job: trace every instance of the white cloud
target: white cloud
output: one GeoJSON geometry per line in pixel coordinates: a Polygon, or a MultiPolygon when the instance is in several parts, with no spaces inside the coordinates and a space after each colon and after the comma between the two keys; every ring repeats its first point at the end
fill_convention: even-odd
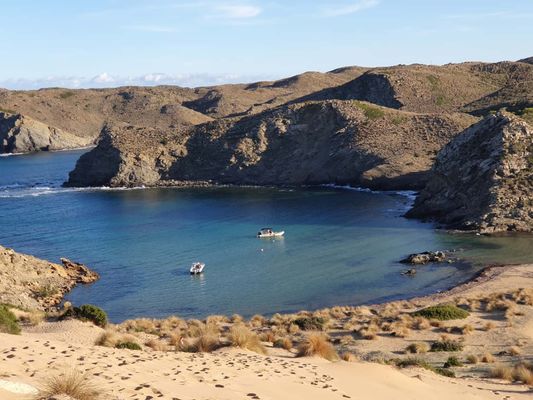
{"type": "Polygon", "coordinates": [[[220,6],[216,6],[215,9],[218,13],[217,17],[218,16],[224,18],[236,19],[253,18],[261,14],[262,10],[261,8],[256,6],[250,5],[222,5],[220,6]]]}
{"type": "Polygon", "coordinates": [[[113,76],[107,73],[103,73],[91,78],[71,76],[52,76],[36,79],[14,79],[0,80],[0,88],[5,88],[15,90],[28,90],[52,87],[75,88],[106,88],[124,86],[142,86],[175,85],[185,87],[209,86],[222,84],[250,82],[260,81],[273,79],[277,77],[266,75],[211,74],[207,73],[179,74],[151,73],[139,76],[131,76],[127,77],[113,76]]]}
{"type": "Polygon", "coordinates": [[[105,72],[98,75],[91,79],[92,82],[97,83],[111,83],[115,82],[115,79],[106,72],[105,72]]]}
{"type": "Polygon", "coordinates": [[[333,5],[324,10],[323,15],[329,17],[333,17],[351,14],[371,8],[377,6],[380,2],[380,0],[359,0],[359,1],[341,4],[333,5]]]}

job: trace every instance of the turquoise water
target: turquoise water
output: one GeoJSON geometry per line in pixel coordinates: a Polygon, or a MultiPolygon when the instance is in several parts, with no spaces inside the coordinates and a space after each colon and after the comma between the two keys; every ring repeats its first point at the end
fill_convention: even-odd
{"type": "Polygon", "coordinates": [[[92,303],[103,307],[114,321],[139,316],[161,317],[174,314],[184,317],[203,317],[209,314],[267,314],[343,304],[357,304],[409,297],[445,289],[472,276],[487,262],[532,262],[533,239],[529,236],[494,238],[447,234],[435,231],[432,225],[401,217],[412,201],[411,197],[395,193],[375,193],[327,188],[288,189],[270,188],[147,189],[125,190],[60,188],[81,152],[61,152],[0,158],[0,244],[53,261],[66,257],[85,263],[101,274],[101,280],[92,285],[78,287],[67,298],[77,304],[92,303]],[[437,249],[461,249],[457,254],[470,262],[423,266],[415,277],[400,275],[406,267],[396,262],[408,253],[437,249]],[[264,225],[286,230],[286,238],[277,240],[257,239],[254,234],[264,225]],[[206,263],[205,275],[192,278],[188,272],[189,264],[197,259],[206,263]]]}

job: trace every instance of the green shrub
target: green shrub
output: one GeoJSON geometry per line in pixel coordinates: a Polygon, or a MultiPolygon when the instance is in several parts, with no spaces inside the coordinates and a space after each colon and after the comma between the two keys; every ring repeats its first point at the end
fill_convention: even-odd
{"type": "Polygon", "coordinates": [[[444,364],[443,367],[446,368],[455,367],[459,367],[463,366],[463,363],[459,361],[457,357],[453,356],[450,356],[444,364]]]}
{"type": "Polygon", "coordinates": [[[381,118],[385,115],[385,112],[380,108],[379,107],[370,105],[359,101],[355,101],[355,105],[362,110],[366,118],[373,120],[381,118]]]}
{"type": "Polygon", "coordinates": [[[443,340],[432,343],[430,350],[432,352],[453,352],[460,351],[464,348],[463,347],[462,343],[452,340],[443,340]]]}
{"type": "Polygon", "coordinates": [[[107,324],[107,314],[100,308],[96,306],[89,304],[85,304],[78,308],[75,308],[75,313],[76,317],[83,320],[87,320],[92,322],[96,325],[104,328],[107,324]]]}
{"type": "Polygon", "coordinates": [[[469,316],[469,313],[465,310],[451,304],[447,304],[445,305],[441,305],[431,306],[421,310],[417,311],[412,314],[414,316],[420,316],[428,319],[445,320],[463,319],[469,316]]]}
{"type": "Polygon", "coordinates": [[[115,345],[115,348],[121,349],[138,350],[142,350],[142,347],[138,344],[134,342],[124,341],[126,342],[120,342],[115,345]]]}
{"type": "Polygon", "coordinates": [[[455,373],[449,369],[437,367],[437,368],[433,366],[426,361],[419,358],[411,357],[399,360],[395,360],[395,365],[401,368],[405,368],[410,366],[414,366],[426,369],[433,372],[444,376],[451,377],[455,377],[455,373]]]}
{"type": "Polygon", "coordinates": [[[437,367],[436,369],[435,367],[435,372],[439,374],[444,376],[449,377],[455,378],[455,373],[451,370],[450,369],[437,367]]]}
{"type": "Polygon", "coordinates": [[[325,323],[327,322],[325,318],[320,317],[316,317],[312,316],[314,317],[300,317],[293,321],[294,324],[298,326],[301,330],[323,330],[324,328],[325,323]]]}
{"type": "Polygon", "coordinates": [[[0,307],[0,332],[4,333],[13,334],[20,334],[20,328],[16,317],[8,308],[8,307],[2,304],[0,307]]]}

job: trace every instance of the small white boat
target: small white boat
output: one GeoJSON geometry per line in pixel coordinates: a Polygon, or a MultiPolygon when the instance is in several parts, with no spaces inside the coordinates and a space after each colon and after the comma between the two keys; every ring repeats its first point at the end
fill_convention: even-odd
{"type": "Polygon", "coordinates": [[[260,238],[266,238],[279,237],[283,236],[285,232],[283,231],[274,232],[272,228],[263,228],[257,233],[257,237],[260,238]]]}
{"type": "Polygon", "coordinates": [[[197,262],[193,262],[190,269],[190,273],[193,275],[201,274],[203,272],[205,265],[205,263],[197,262]]]}

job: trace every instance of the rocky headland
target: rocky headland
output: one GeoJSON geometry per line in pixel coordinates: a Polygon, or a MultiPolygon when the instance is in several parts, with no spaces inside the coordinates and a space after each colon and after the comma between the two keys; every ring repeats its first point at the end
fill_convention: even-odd
{"type": "Polygon", "coordinates": [[[474,230],[484,233],[515,231],[533,232],[533,128],[523,120],[509,113],[499,113],[487,117],[463,132],[442,149],[437,157],[426,186],[407,215],[413,217],[435,219],[448,227],[464,230],[474,230]]]}
{"type": "Polygon", "coordinates": [[[41,151],[47,151],[73,149],[84,147],[94,144],[94,140],[90,138],[85,138],[76,136],[57,128],[52,127],[28,117],[18,114],[8,114],[0,111],[0,153],[25,153],[41,151]]]}
{"type": "Polygon", "coordinates": [[[11,249],[0,246],[0,304],[4,303],[28,310],[47,310],[61,302],[65,294],[78,284],[85,284],[94,282],[99,279],[99,275],[82,264],[76,263],[64,258],[61,259],[62,265],[53,263],[27,255],[19,253],[11,249]]]}

